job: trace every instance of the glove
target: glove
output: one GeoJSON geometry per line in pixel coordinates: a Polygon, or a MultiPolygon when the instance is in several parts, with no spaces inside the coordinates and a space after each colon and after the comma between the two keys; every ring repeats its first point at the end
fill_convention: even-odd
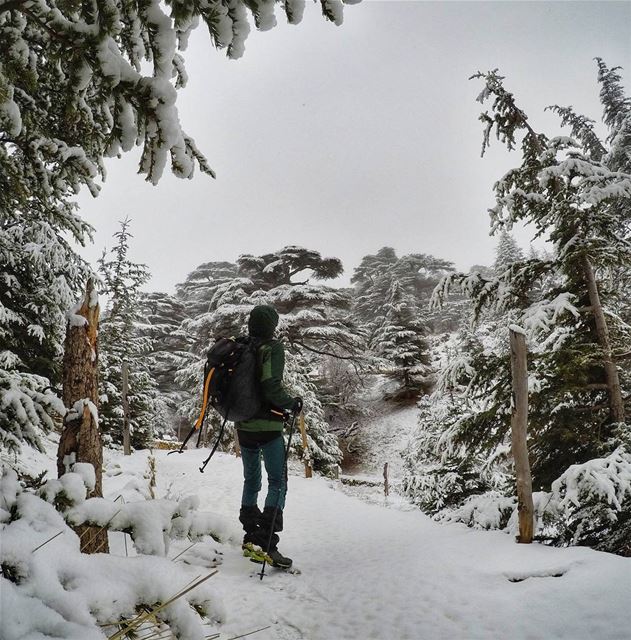
{"type": "Polygon", "coordinates": [[[292,412],[296,415],[300,413],[303,407],[303,401],[301,397],[295,397],[294,399],[294,403],[292,407],[292,412]]]}

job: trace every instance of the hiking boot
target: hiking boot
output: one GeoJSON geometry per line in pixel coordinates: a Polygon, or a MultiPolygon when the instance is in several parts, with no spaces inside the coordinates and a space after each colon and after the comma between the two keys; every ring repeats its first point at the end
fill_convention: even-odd
{"type": "Polygon", "coordinates": [[[271,560],[271,566],[279,568],[284,569],[288,569],[293,565],[293,560],[287,557],[285,557],[276,549],[269,551],[268,555],[271,560]]]}

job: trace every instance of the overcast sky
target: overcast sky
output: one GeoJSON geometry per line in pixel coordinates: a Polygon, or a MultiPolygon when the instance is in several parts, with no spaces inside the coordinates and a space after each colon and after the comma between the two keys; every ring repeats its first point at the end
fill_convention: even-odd
{"type": "MultiPolygon", "coordinates": [[[[211,46],[204,26],[195,31],[185,55],[190,81],[179,97],[180,120],[216,170],[217,179],[198,173],[193,180],[180,180],[166,174],[156,188],[136,174],[139,151],[108,162],[108,178],[97,200],[82,192],[79,200],[83,217],[96,227],[95,245],[83,252],[94,263],[125,216],[132,218],[131,259],[148,264],[153,277],[147,289],[171,292],[197,264],[212,260],[234,260],[242,253],[262,254],[294,243],[343,260],[346,275],[337,284],[346,284],[362,257],[388,245],[401,253],[429,253],[453,261],[458,269],[492,262],[496,240],[489,236],[488,207],[492,205],[492,183],[520,159],[497,143],[481,160],[480,105],[475,100],[482,84],[467,78],[473,73],[498,67],[536,130],[557,134],[556,116],[542,111],[549,104],[571,105],[594,118],[601,117],[594,56],[624,68],[625,87],[631,87],[631,2],[414,2],[365,0],[357,5],[346,5],[344,25],[337,27],[321,18],[319,6],[308,1],[302,24],[290,27],[278,7],[278,26],[266,33],[251,31],[243,58],[233,62],[211,46]]],[[[516,237],[525,248],[531,234],[520,228],[516,237]]]]}

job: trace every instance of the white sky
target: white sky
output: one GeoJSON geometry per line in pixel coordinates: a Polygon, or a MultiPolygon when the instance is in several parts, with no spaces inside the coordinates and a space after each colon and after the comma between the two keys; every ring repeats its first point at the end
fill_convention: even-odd
{"type": "MultiPolygon", "coordinates": [[[[555,133],[557,118],[542,109],[549,104],[573,105],[580,112],[600,119],[594,56],[601,56],[609,66],[621,65],[627,88],[631,83],[631,2],[414,2],[365,0],[361,4],[345,6],[345,23],[339,28],[321,18],[319,5],[308,2],[302,24],[290,27],[277,7],[278,26],[265,34],[251,30],[243,59],[233,62],[212,47],[203,25],[192,35],[185,57],[190,80],[179,99],[180,118],[217,173],[217,180],[199,173],[189,182],[166,174],[156,188],[136,174],[139,150],[108,163],[108,178],[97,200],[84,191],[79,198],[82,216],[96,227],[95,244],[82,252],[94,263],[125,216],[132,218],[131,259],[148,264],[153,277],[147,288],[171,292],[197,264],[212,260],[234,260],[242,253],[262,254],[294,243],[343,260],[346,275],[337,283],[346,284],[362,257],[386,245],[394,247],[400,255],[418,251],[451,260],[461,269],[492,262],[496,240],[490,237],[487,208],[493,204],[492,184],[519,159],[496,142],[482,160],[480,106],[475,100],[482,84],[467,79],[473,73],[498,67],[536,130],[555,133]]],[[[516,237],[525,248],[531,233],[517,229],[516,237]]]]}

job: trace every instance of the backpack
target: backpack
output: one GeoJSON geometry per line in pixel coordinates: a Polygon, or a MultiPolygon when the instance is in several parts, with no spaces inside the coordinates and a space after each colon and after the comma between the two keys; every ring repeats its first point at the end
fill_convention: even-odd
{"type": "Polygon", "coordinates": [[[208,351],[204,374],[204,388],[203,392],[204,404],[208,401],[217,412],[228,421],[237,422],[251,419],[259,412],[263,404],[259,376],[258,349],[261,345],[261,341],[248,337],[238,338],[219,338],[208,351]]]}
{"type": "Polygon", "coordinates": [[[199,429],[198,448],[200,443],[203,425],[207,411],[208,402],[224,418],[216,441],[208,457],[199,468],[202,473],[217,449],[222,437],[226,422],[230,420],[236,422],[247,420],[255,416],[263,406],[258,359],[258,350],[262,343],[259,339],[248,337],[218,339],[208,352],[204,373],[202,408],[199,417],[178,450],[168,453],[182,453],[189,439],[195,431],[199,429]]]}

